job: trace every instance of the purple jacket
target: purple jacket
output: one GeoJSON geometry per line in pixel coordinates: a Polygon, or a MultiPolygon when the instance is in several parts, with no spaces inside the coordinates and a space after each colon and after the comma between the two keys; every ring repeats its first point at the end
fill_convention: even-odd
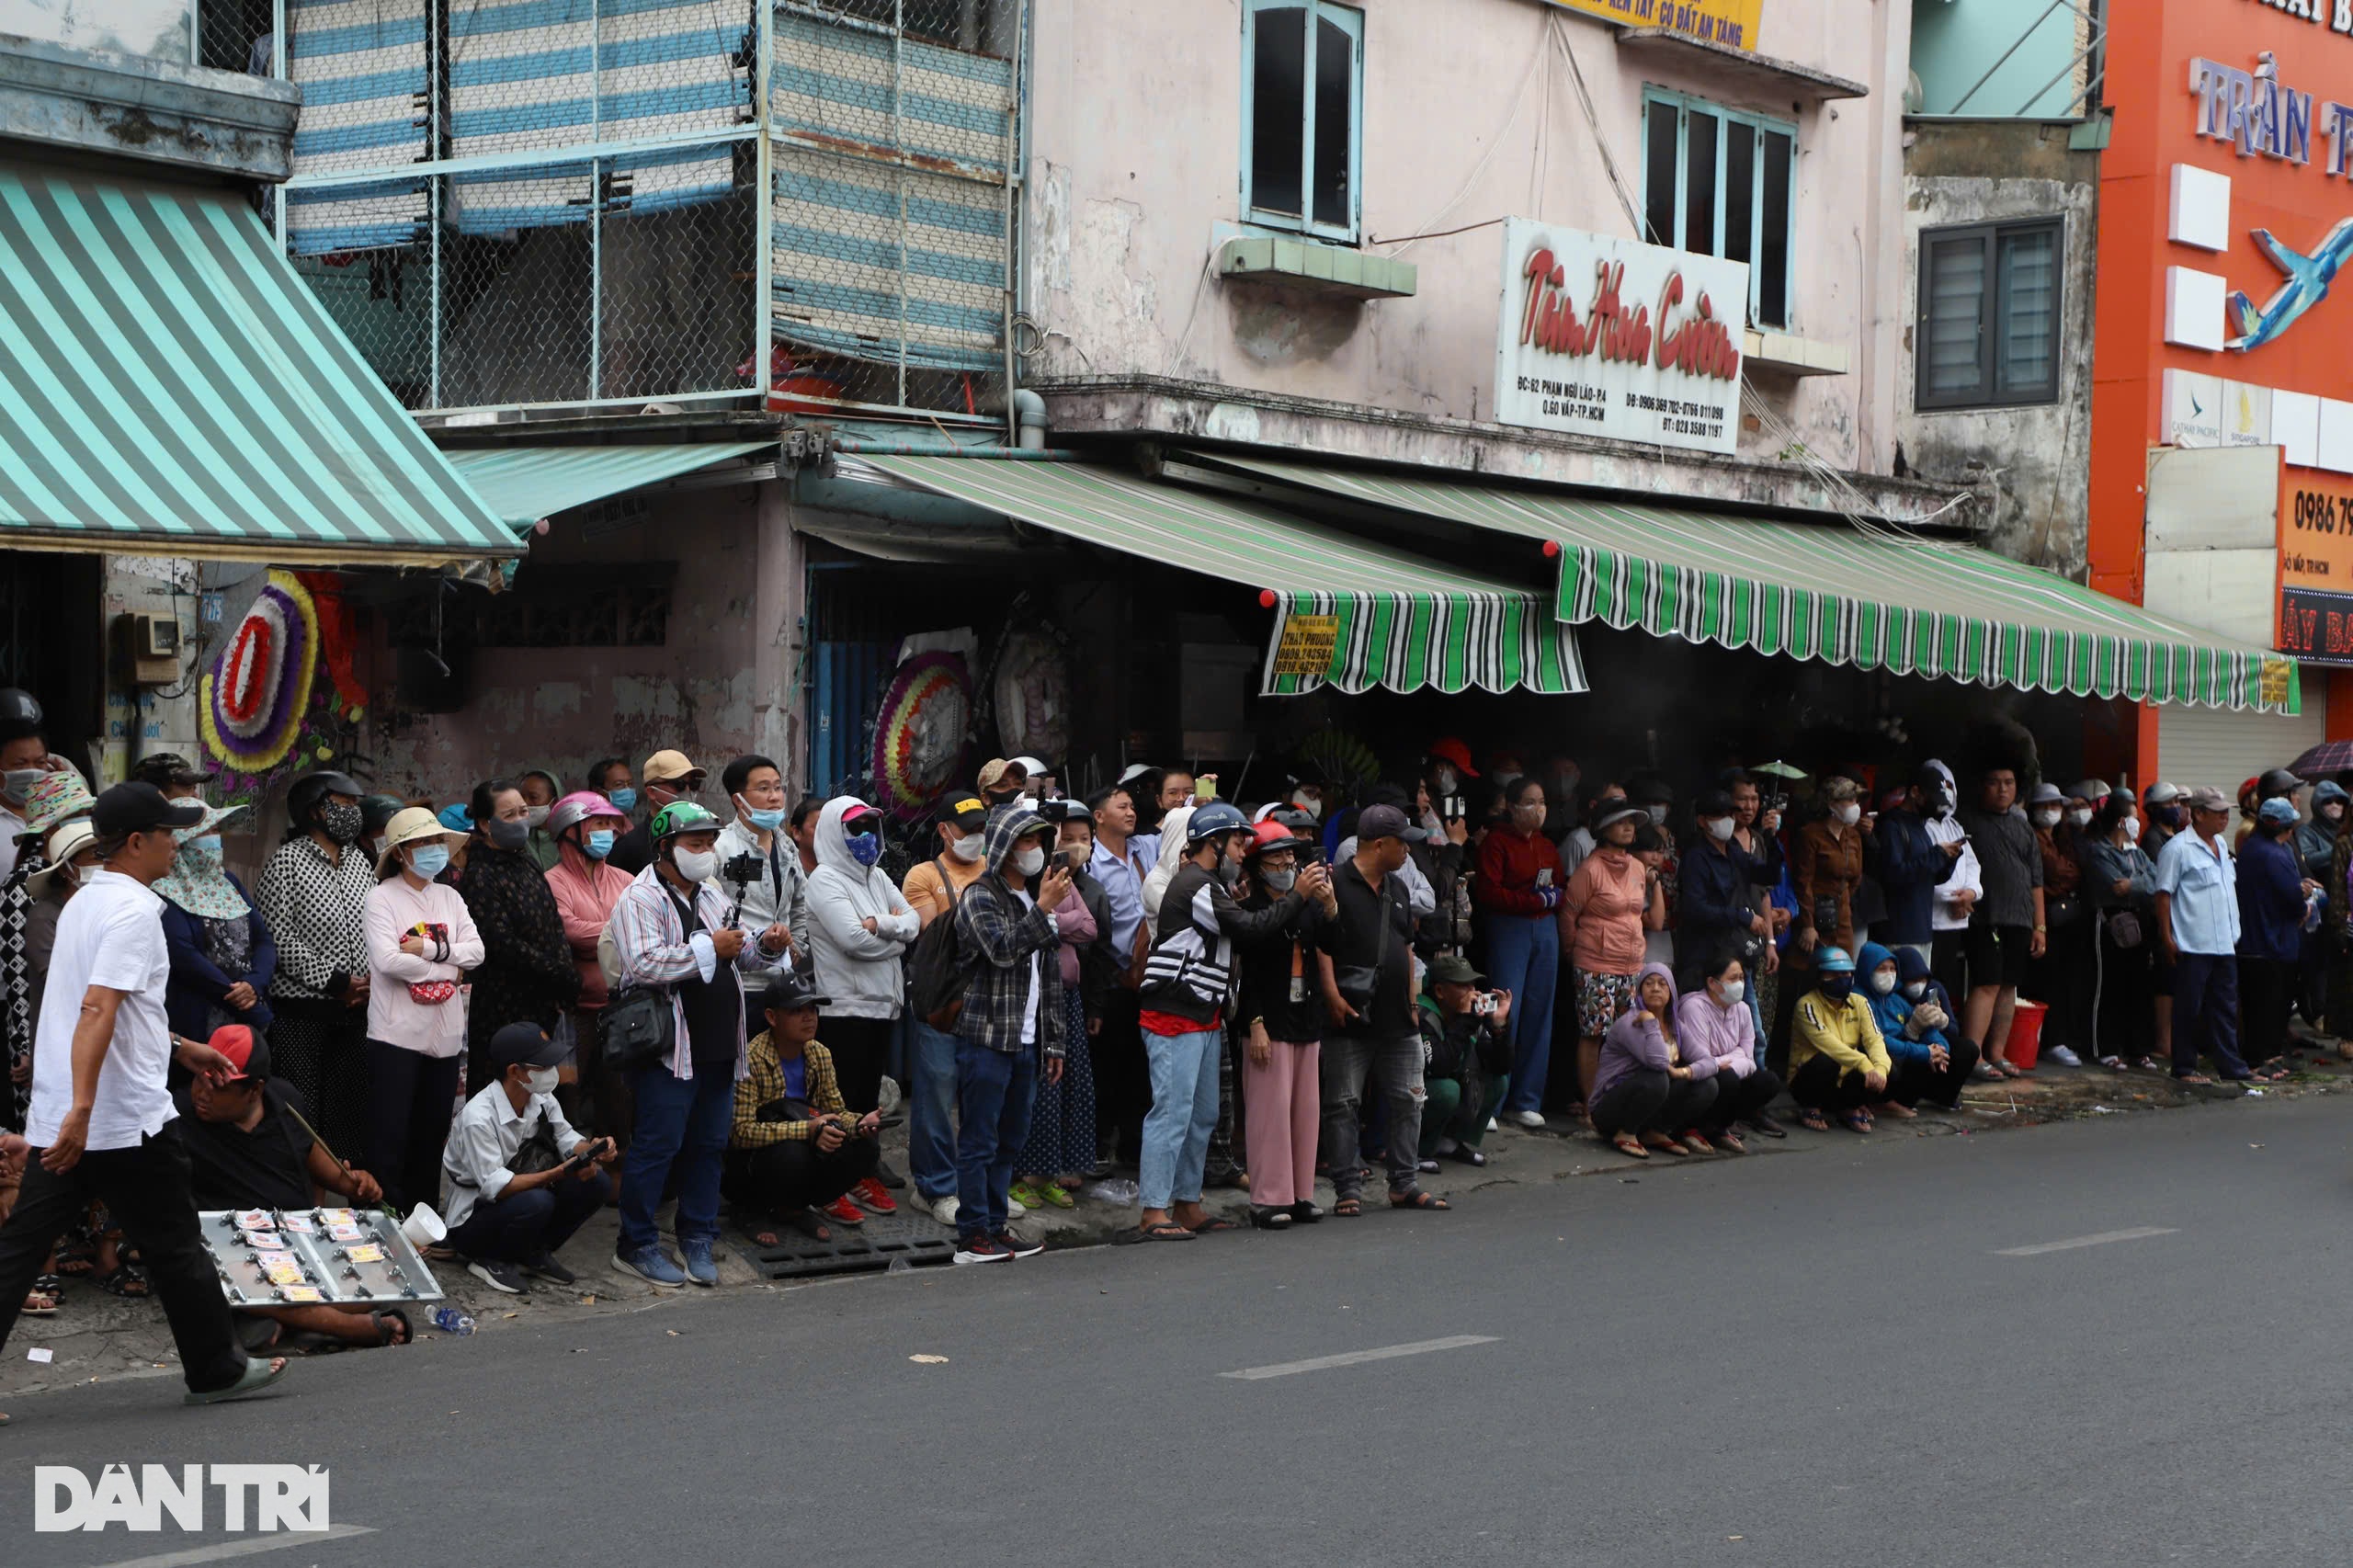
{"type": "MultiPolygon", "coordinates": [[[[1638,1000],[1635,1006],[1614,1021],[1605,1036],[1588,1104],[1597,1103],[1608,1089],[1638,1068],[1664,1072],[1677,1063],[1656,1018],[1642,1008],[1638,1000]]],[[[1663,965],[1652,963],[1643,965],[1634,977],[1634,991],[1638,999],[1643,983],[1654,974],[1665,980],[1672,994],[1675,986],[1671,972],[1663,965]]],[[[1678,1051],[1684,1063],[1692,1065],[1689,1046],[1682,1040],[1678,1017],[1678,1051]]]]}
{"type": "Polygon", "coordinates": [[[1720,1006],[1704,988],[1682,994],[1676,1008],[1679,1048],[1684,1062],[1691,1068],[1695,1079],[1713,1076],[1720,1070],[1744,1080],[1756,1071],[1753,1017],[1745,1003],[1727,1007],[1720,1006]]]}

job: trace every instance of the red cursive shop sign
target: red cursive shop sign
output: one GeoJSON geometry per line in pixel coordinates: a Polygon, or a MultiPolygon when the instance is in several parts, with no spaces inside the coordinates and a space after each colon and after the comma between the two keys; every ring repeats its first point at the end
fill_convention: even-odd
{"type": "Polygon", "coordinates": [[[1548,246],[1532,251],[1524,270],[1527,303],[1520,334],[1521,344],[1552,353],[1578,358],[1597,353],[1604,361],[1643,362],[1723,381],[1737,379],[1741,354],[1706,292],[1699,291],[1692,312],[1679,323],[1655,331],[1653,322],[1672,323],[1687,290],[1681,270],[1670,271],[1660,290],[1656,314],[1638,303],[1630,308],[1622,300],[1624,262],[1597,262],[1589,308],[1581,319],[1569,290],[1566,269],[1548,246]]]}

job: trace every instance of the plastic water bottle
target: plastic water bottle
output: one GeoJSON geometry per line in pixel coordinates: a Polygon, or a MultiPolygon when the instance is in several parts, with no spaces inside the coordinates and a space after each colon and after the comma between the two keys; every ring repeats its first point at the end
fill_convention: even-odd
{"type": "Polygon", "coordinates": [[[454,1306],[446,1305],[435,1311],[432,1319],[434,1325],[443,1333],[459,1336],[471,1335],[475,1330],[475,1320],[454,1306]]]}

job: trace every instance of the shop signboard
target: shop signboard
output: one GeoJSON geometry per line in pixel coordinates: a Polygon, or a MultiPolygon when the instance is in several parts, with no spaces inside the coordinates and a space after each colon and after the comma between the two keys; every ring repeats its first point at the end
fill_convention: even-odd
{"type": "Polygon", "coordinates": [[[1733,454],[1739,437],[1743,327],[1749,284],[1746,264],[1513,218],[1505,222],[1504,275],[1498,324],[1495,407],[1498,421],[1522,426],[1733,454]]]}
{"type": "Polygon", "coordinates": [[[1284,618],[1268,672],[1270,681],[1288,676],[1321,682],[1331,675],[1338,637],[1339,617],[1327,614],[1290,614],[1284,618]]]}
{"type": "Polygon", "coordinates": [[[1666,28],[1704,41],[1741,50],[1756,49],[1763,0],[1547,0],[1559,7],[1632,27],[1666,28]]]}
{"type": "Polygon", "coordinates": [[[2308,663],[2353,667],[2353,480],[2337,480],[2306,471],[2289,471],[2283,483],[2279,512],[2279,591],[2276,647],[2308,663]]]}

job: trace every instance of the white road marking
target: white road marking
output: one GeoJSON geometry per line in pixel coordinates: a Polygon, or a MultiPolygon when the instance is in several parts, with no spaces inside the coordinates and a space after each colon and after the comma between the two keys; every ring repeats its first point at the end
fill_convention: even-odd
{"type": "Polygon", "coordinates": [[[1496,1336],[1462,1335],[1220,1373],[1221,1377],[1250,1381],[1431,1352],[1453,1349],[1496,1342],[1496,1336]]]}
{"type": "Polygon", "coordinates": [[[102,1568],[190,1568],[195,1565],[373,1533],[375,1528],[352,1525],[335,1525],[323,1531],[290,1531],[222,1542],[107,1564],[102,1568]]]}
{"type": "Polygon", "coordinates": [[[2028,1256],[2115,1243],[2177,1233],[2177,1228],[2161,1227],[2137,1227],[2041,1244],[1997,1250],[1995,1256],[2028,1256]]]}

